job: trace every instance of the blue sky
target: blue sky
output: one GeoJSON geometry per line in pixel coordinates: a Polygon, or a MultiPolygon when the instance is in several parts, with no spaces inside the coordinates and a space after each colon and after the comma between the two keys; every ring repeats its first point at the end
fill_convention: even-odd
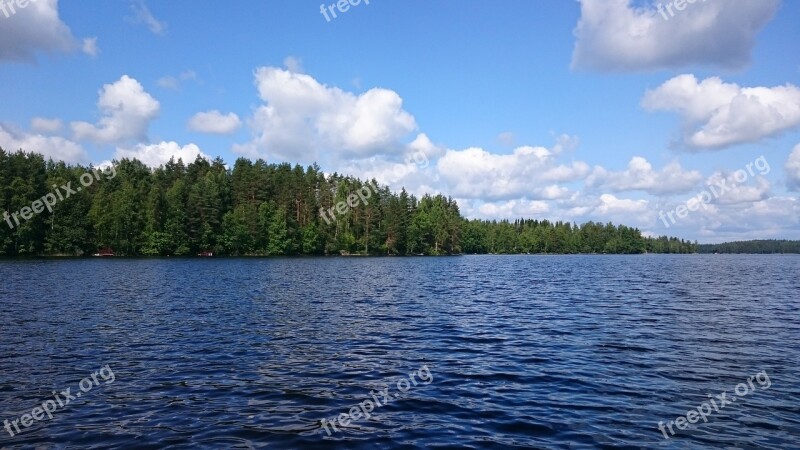
{"type": "Polygon", "coordinates": [[[797,1],[714,0],[684,4],[682,11],[670,2],[614,0],[481,2],[447,0],[434,2],[370,0],[326,20],[317,1],[157,2],[152,0],[74,1],[38,0],[0,17],[0,146],[8,150],[24,149],[74,163],[98,163],[133,156],[154,167],[174,156],[192,160],[199,154],[233,163],[239,156],[304,164],[318,162],[324,170],[375,179],[396,189],[453,195],[467,217],[495,219],[526,217],[573,221],[611,221],[636,226],[651,235],[668,234],[705,242],[758,238],[800,238],[800,32],[797,1]],[[701,194],[720,184],[729,186],[706,202],[701,194]]]}

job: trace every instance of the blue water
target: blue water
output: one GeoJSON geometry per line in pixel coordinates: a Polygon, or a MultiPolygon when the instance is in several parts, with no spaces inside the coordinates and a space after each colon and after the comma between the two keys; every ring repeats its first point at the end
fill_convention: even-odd
{"type": "Polygon", "coordinates": [[[144,260],[107,259],[0,262],[0,421],[18,420],[19,434],[0,429],[0,448],[582,448],[800,448],[800,256],[644,256],[474,256],[439,258],[388,258],[144,260]],[[709,400],[708,394],[733,393],[736,386],[762,370],[771,379],[769,388],[755,383],[750,393],[707,418],[665,439],[657,424],[675,419],[709,400]],[[320,421],[337,417],[386,388],[395,399],[328,436],[320,421]],[[24,429],[19,418],[69,387],[75,395],[85,377],[89,391],[24,429]],[[396,382],[413,373],[415,382],[401,395],[396,382]]]}

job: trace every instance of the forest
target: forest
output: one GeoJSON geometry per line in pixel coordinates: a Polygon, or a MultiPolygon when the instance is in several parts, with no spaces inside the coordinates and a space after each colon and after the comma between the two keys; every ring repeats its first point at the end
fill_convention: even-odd
{"type": "Polygon", "coordinates": [[[800,253],[800,241],[778,240],[752,240],[750,241],[743,241],[718,244],[706,244],[698,246],[698,252],[706,254],[710,253],[729,254],[796,254],[800,253]]]}
{"type": "Polygon", "coordinates": [[[43,155],[21,151],[7,152],[0,148],[0,212],[5,212],[0,227],[0,255],[6,257],[29,256],[87,256],[106,248],[118,256],[194,256],[202,254],[237,256],[310,255],[424,255],[544,253],[549,254],[594,253],[634,254],[643,253],[697,253],[697,244],[671,237],[647,238],[636,228],[591,222],[581,225],[537,219],[509,221],[465,220],[453,198],[442,195],[416,197],[403,190],[397,193],[379,185],[367,202],[325,221],[319,209],[330,210],[366,186],[364,181],[335,173],[326,175],[316,164],[305,168],[287,163],[275,164],[239,158],[230,169],[220,158],[210,161],[200,158],[188,164],[173,160],[153,170],[138,160],[113,161],[115,176],[107,178],[95,175],[95,182],[82,184],[81,177],[98,169],[44,159],[43,155]],[[63,198],[34,215],[29,208],[49,194],[61,196],[60,185],[84,188],[63,198]]]}

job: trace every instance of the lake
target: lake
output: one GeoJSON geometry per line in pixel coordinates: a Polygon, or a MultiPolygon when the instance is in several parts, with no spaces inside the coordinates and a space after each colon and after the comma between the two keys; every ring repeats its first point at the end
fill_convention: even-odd
{"type": "Polygon", "coordinates": [[[110,259],[0,261],[0,422],[0,448],[465,448],[797,448],[800,435],[800,256],[672,255],[598,256],[471,256],[438,258],[110,259]]]}

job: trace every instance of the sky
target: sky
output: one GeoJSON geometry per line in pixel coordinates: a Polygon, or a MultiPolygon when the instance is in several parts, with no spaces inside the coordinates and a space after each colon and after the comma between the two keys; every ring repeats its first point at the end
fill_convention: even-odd
{"type": "Polygon", "coordinates": [[[0,148],[33,151],[70,163],[98,165],[133,157],[154,168],[173,158],[221,157],[231,168],[237,158],[262,159],[270,163],[317,164],[326,172],[352,175],[418,195],[443,193],[456,199],[464,217],[487,219],[535,218],[583,223],[591,220],[633,225],[649,236],[668,235],[708,243],[752,239],[800,239],[800,3],[787,0],[568,0],[483,2],[474,0],[339,1],[263,0],[173,2],[149,0],[0,0],[0,148]]]}

